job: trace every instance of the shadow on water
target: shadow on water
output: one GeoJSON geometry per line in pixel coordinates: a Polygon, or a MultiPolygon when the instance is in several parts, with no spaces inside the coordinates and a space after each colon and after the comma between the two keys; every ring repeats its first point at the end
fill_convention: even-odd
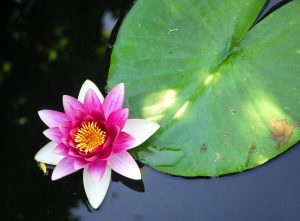
{"type": "MultiPolygon", "coordinates": [[[[2,180],[0,184],[1,213],[0,220],[6,221],[23,220],[63,221],[124,220],[198,220],[202,218],[206,220],[225,220],[221,217],[229,217],[234,220],[300,220],[298,209],[300,205],[300,179],[297,168],[297,152],[299,148],[294,148],[286,153],[290,159],[279,158],[270,162],[270,166],[263,166],[254,173],[242,173],[237,176],[226,176],[221,179],[182,179],[157,172],[147,167],[143,167],[143,181],[133,181],[113,173],[111,186],[104,201],[99,210],[91,210],[87,204],[82,182],[82,173],[79,172],[52,183],[49,176],[43,176],[33,159],[34,154],[48,141],[40,132],[47,128],[38,118],[37,111],[46,108],[62,110],[61,98],[63,94],[76,96],[83,81],[88,77],[99,85],[104,94],[111,48],[105,51],[115,40],[121,18],[117,24],[109,41],[109,36],[118,16],[123,17],[134,2],[129,0],[95,1],[70,1],[12,0],[10,1],[1,1],[0,10],[0,66],[1,148],[0,159],[2,180]],[[279,211],[286,211],[284,215],[279,211]]],[[[274,0],[265,9],[269,9],[279,2],[274,0]]]]}

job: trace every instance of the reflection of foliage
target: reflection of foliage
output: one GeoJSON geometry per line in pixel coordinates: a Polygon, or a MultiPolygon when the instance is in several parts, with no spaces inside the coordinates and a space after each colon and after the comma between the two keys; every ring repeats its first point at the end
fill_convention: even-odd
{"type": "Polygon", "coordinates": [[[56,183],[51,182],[49,176],[44,177],[37,167],[33,159],[34,155],[47,140],[42,135],[42,124],[37,115],[37,110],[47,106],[54,110],[61,105],[60,98],[62,94],[67,93],[76,97],[75,93],[86,78],[90,78],[104,87],[106,79],[106,70],[103,49],[108,45],[107,32],[103,32],[101,18],[109,9],[113,16],[117,16],[121,8],[127,7],[131,1],[118,0],[110,1],[81,1],[62,1],[56,0],[50,1],[16,0],[3,2],[0,8],[2,33],[0,37],[0,86],[1,122],[5,129],[1,136],[2,140],[1,167],[7,169],[1,172],[6,181],[0,183],[0,196],[4,204],[0,218],[2,220],[78,220],[70,216],[69,209],[77,204],[76,200],[83,197],[81,184],[81,179],[56,181],[56,183]]]}
{"type": "Polygon", "coordinates": [[[7,75],[11,72],[12,68],[12,63],[8,61],[4,61],[2,64],[2,66],[0,70],[0,85],[1,85],[7,75]]]}

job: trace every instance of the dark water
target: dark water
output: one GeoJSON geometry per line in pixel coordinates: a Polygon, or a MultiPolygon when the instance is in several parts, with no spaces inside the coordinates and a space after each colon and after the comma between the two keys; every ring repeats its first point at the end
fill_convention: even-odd
{"type": "MultiPolygon", "coordinates": [[[[88,78],[100,85],[103,93],[107,75],[108,57],[106,49],[109,45],[109,34],[118,16],[131,5],[132,1],[118,0],[76,1],[44,0],[17,0],[0,2],[0,72],[1,144],[0,218],[4,221],[24,220],[29,221],[71,221],[75,220],[86,221],[111,221],[120,220],[124,221],[155,220],[204,220],[208,221],[221,220],[249,220],[300,221],[300,144],[297,145],[286,153],[268,163],[253,170],[234,175],[211,179],[185,179],[160,173],[146,166],[143,167],[143,182],[127,180],[115,174],[106,198],[99,210],[91,210],[87,204],[83,189],[81,172],[55,182],[50,181],[50,176],[44,176],[33,159],[34,154],[49,141],[40,133],[47,127],[38,119],[37,111],[46,108],[62,110],[61,95],[66,94],[76,96],[83,81],[88,78]]],[[[273,1],[267,6],[268,10],[280,0],[273,1]]]]}

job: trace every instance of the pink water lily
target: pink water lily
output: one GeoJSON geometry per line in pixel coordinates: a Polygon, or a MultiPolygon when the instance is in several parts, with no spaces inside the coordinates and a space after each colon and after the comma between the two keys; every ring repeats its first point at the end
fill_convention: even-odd
{"type": "Polygon", "coordinates": [[[83,83],[78,99],[65,95],[63,98],[64,113],[51,110],[45,110],[39,111],[39,115],[42,121],[50,128],[44,131],[44,135],[52,141],[44,146],[35,156],[35,160],[41,162],[48,164],[56,165],[52,174],[52,180],[56,180],[73,173],[83,168],[83,181],[86,194],[90,203],[93,208],[98,208],[103,200],[108,189],[111,178],[111,169],[126,177],[137,180],[141,179],[141,173],[135,161],[127,151],[141,144],[160,128],[157,123],[150,121],[139,119],[128,119],[129,109],[123,108],[124,92],[124,84],[119,84],[112,89],[105,99],[95,84],[88,80],[83,83]]]}

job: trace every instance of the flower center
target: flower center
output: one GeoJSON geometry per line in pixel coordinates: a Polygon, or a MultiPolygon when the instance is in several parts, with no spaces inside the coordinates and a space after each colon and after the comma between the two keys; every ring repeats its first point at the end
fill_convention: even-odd
{"type": "Polygon", "coordinates": [[[89,122],[85,124],[76,132],[75,139],[76,147],[77,149],[83,152],[88,153],[92,151],[96,148],[101,145],[105,142],[106,134],[106,132],[101,129],[95,122],[89,122]]]}

